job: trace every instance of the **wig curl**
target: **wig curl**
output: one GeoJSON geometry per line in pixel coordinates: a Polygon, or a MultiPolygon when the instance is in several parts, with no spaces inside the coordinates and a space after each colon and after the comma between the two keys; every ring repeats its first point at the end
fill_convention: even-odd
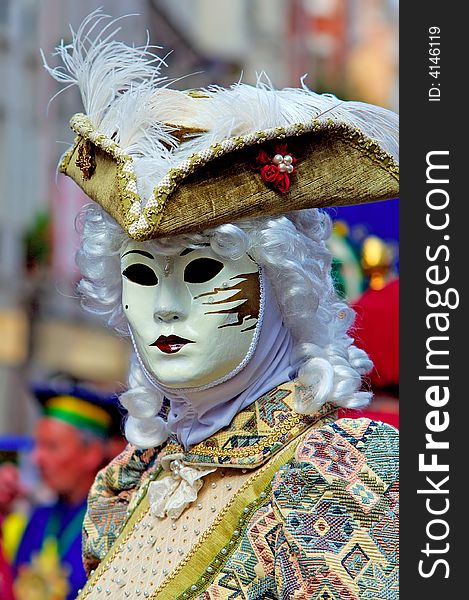
{"type": "MultiPolygon", "coordinates": [[[[186,248],[209,244],[214,252],[224,258],[237,259],[247,252],[261,266],[272,284],[285,325],[291,333],[293,340],[292,364],[298,365],[298,383],[308,391],[294,407],[301,414],[313,414],[327,401],[341,407],[356,408],[365,406],[371,400],[371,392],[361,390],[363,376],[371,370],[372,362],[364,351],[356,347],[348,333],[354,321],[354,312],[335,291],[331,274],[332,255],[326,244],[331,232],[331,221],[327,213],[317,209],[307,209],[273,217],[263,217],[220,226],[200,233],[144,242],[154,253],[175,254],[186,248]]],[[[122,308],[121,291],[120,254],[130,240],[119,225],[95,204],[87,206],[81,214],[79,222],[83,240],[76,259],[83,276],[78,286],[84,308],[101,316],[108,325],[123,335],[129,335],[129,327],[122,308]]],[[[136,357],[132,357],[128,391],[121,395],[121,401],[129,414],[124,427],[128,442],[145,449],[161,444],[168,435],[167,426],[159,414],[163,401],[162,394],[151,385],[136,357]]]]}

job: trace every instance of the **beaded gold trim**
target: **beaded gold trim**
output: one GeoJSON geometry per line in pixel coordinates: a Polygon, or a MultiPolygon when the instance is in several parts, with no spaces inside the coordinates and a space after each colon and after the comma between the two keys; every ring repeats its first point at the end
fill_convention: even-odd
{"type": "Polygon", "coordinates": [[[305,416],[303,415],[295,414],[288,418],[287,418],[283,424],[277,427],[275,432],[267,436],[262,440],[248,447],[220,449],[214,449],[201,445],[200,452],[198,446],[195,448],[193,454],[199,454],[212,457],[228,455],[227,456],[241,457],[260,452],[273,444],[277,441],[284,435],[290,432],[296,425],[305,420],[305,416]]]}
{"type": "MultiPolygon", "coordinates": [[[[212,458],[219,457],[228,457],[238,458],[251,456],[256,459],[260,454],[262,457],[265,450],[270,448],[285,435],[291,433],[292,437],[296,437],[298,430],[300,433],[302,429],[314,425],[315,422],[337,412],[337,408],[329,404],[325,404],[314,416],[315,418],[314,422],[310,417],[296,413],[289,417],[280,425],[275,427],[275,431],[271,434],[267,435],[257,443],[247,447],[225,448],[211,448],[203,443],[196,446],[184,457],[184,462],[189,463],[197,461],[197,457],[202,456],[207,456],[212,458]],[[303,424],[303,427],[296,427],[303,424]]],[[[235,430],[232,435],[236,435],[235,430]]]]}
{"type": "MultiPolygon", "coordinates": [[[[162,218],[167,199],[184,179],[214,159],[235,151],[271,140],[300,136],[307,133],[322,131],[333,131],[344,141],[365,154],[374,162],[378,164],[397,180],[399,179],[399,168],[393,157],[382,149],[378,144],[366,136],[358,129],[343,123],[336,123],[331,119],[323,120],[315,119],[309,122],[262,130],[242,136],[235,136],[214,144],[203,150],[190,156],[168,172],[154,188],[150,197],[145,205],[137,190],[133,159],[115,142],[106,136],[97,132],[90,119],[80,112],[71,118],[70,126],[79,135],[78,144],[89,140],[117,161],[117,175],[123,219],[130,235],[135,239],[145,239],[152,230],[156,230],[162,218]]],[[[65,155],[59,169],[64,172],[73,152],[65,155]]]]}

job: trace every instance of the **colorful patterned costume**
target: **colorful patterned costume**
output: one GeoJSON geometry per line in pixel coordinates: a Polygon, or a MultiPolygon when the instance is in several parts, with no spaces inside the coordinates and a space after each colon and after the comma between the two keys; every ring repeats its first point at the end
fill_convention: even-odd
{"type": "Polygon", "coordinates": [[[197,499],[178,520],[159,519],[150,513],[146,492],[149,482],[168,474],[162,466],[183,450],[172,438],[162,449],[140,451],[131,446],[99,475],[89,497],[89,508],[85,523],[84,545],[85,559],[92,576],[80,598],[99,598],[104,591],[112,598],[224,598],[385,599],[398,598],[397,563],[398,552],[397,515],[397,432],[390,426],[366,419],[341,419],[334,422],[335,408],[327,404],[314,416],[299,415],[291,409],[295,395],[303,390],[290,382],[270,392],[237,415],[231,425],[184,454],[185,464],[217,465],[216,471],[207,476],[197,499]]]}

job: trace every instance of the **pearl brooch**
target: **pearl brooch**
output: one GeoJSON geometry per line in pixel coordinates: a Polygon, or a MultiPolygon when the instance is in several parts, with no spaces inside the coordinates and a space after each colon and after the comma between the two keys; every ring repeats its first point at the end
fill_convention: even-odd
{"type": "Polygon", "coordinates": [[[273,162],[278,165],[282,163],[283,161],[283,156],[280,154],[276,154],[273,159],[273,162]]]}
{"type": "Polygon", "coordinates": [[[276,153],[273,158],[265,150],[261,150],[258,155],[256,161],[262,180],[282,193],[287,192],[291,185],[290,176],[295,170],[296,159],[291,155],[287,153],[287,144],[277,144],[276,149],[276,153]]]}
{"type": "Polygon", "coordinates": [[[293,159],[291,155],[287,155],[283,156],[280,154],[276,154],[274,157],[272,162],[278,166],[280,172],[285,172],[292,173],[294,169],[293,164],[293,159]]]}

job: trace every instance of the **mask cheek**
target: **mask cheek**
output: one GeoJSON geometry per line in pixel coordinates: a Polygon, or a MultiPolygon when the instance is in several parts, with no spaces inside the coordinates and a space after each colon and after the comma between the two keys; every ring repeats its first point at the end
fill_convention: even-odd
{"type": "Polygon", "coordinates": [[[124,313],[128,318],[128,315],[131,305],[128,292],[127,291],[127,287],[125,281],[122,281],[122,296],[121,301],[122,307],[124,311],[124,313]]]}
{"type": "Polygon", "coordinates": [[[133,331],[136,338],[140,338],[147,329],[153,318],[151,298],[148,295],[148,290],[143,289],[139,286],[133,285],[127,281],[123,281],[122,296],[122,306],[125,316],[133,331]]]}
{"type": "Polygon", "coordinates": [[[246,355],[249,344],[245,344],[236,333],[227,328],[225,329],[218,329],[216,336],[208,346],[203,359],[204,367],[209,375],[205,383],[215,380],[226,375],[237,367],[242,361],[246,355]]]}
{"type": "Polygon", "coordinates": [[[244,331],[248,325],[244,325],[237,324],[237,315],[228,315],[224,317],[225,323],[218,328],[218,338],[226,350],[226,354],[236,358],[239,363],[244,358],[248,351],[252,341],[254,333],[254,329],[248,331],[244,331]]]}
{"type": "Polygon", "coordinates": [[[129,284],[124,280],[122,290],[122,307],[126,318],[130,321],[135,310],[135,302],[129,289],[129,284]]]}

